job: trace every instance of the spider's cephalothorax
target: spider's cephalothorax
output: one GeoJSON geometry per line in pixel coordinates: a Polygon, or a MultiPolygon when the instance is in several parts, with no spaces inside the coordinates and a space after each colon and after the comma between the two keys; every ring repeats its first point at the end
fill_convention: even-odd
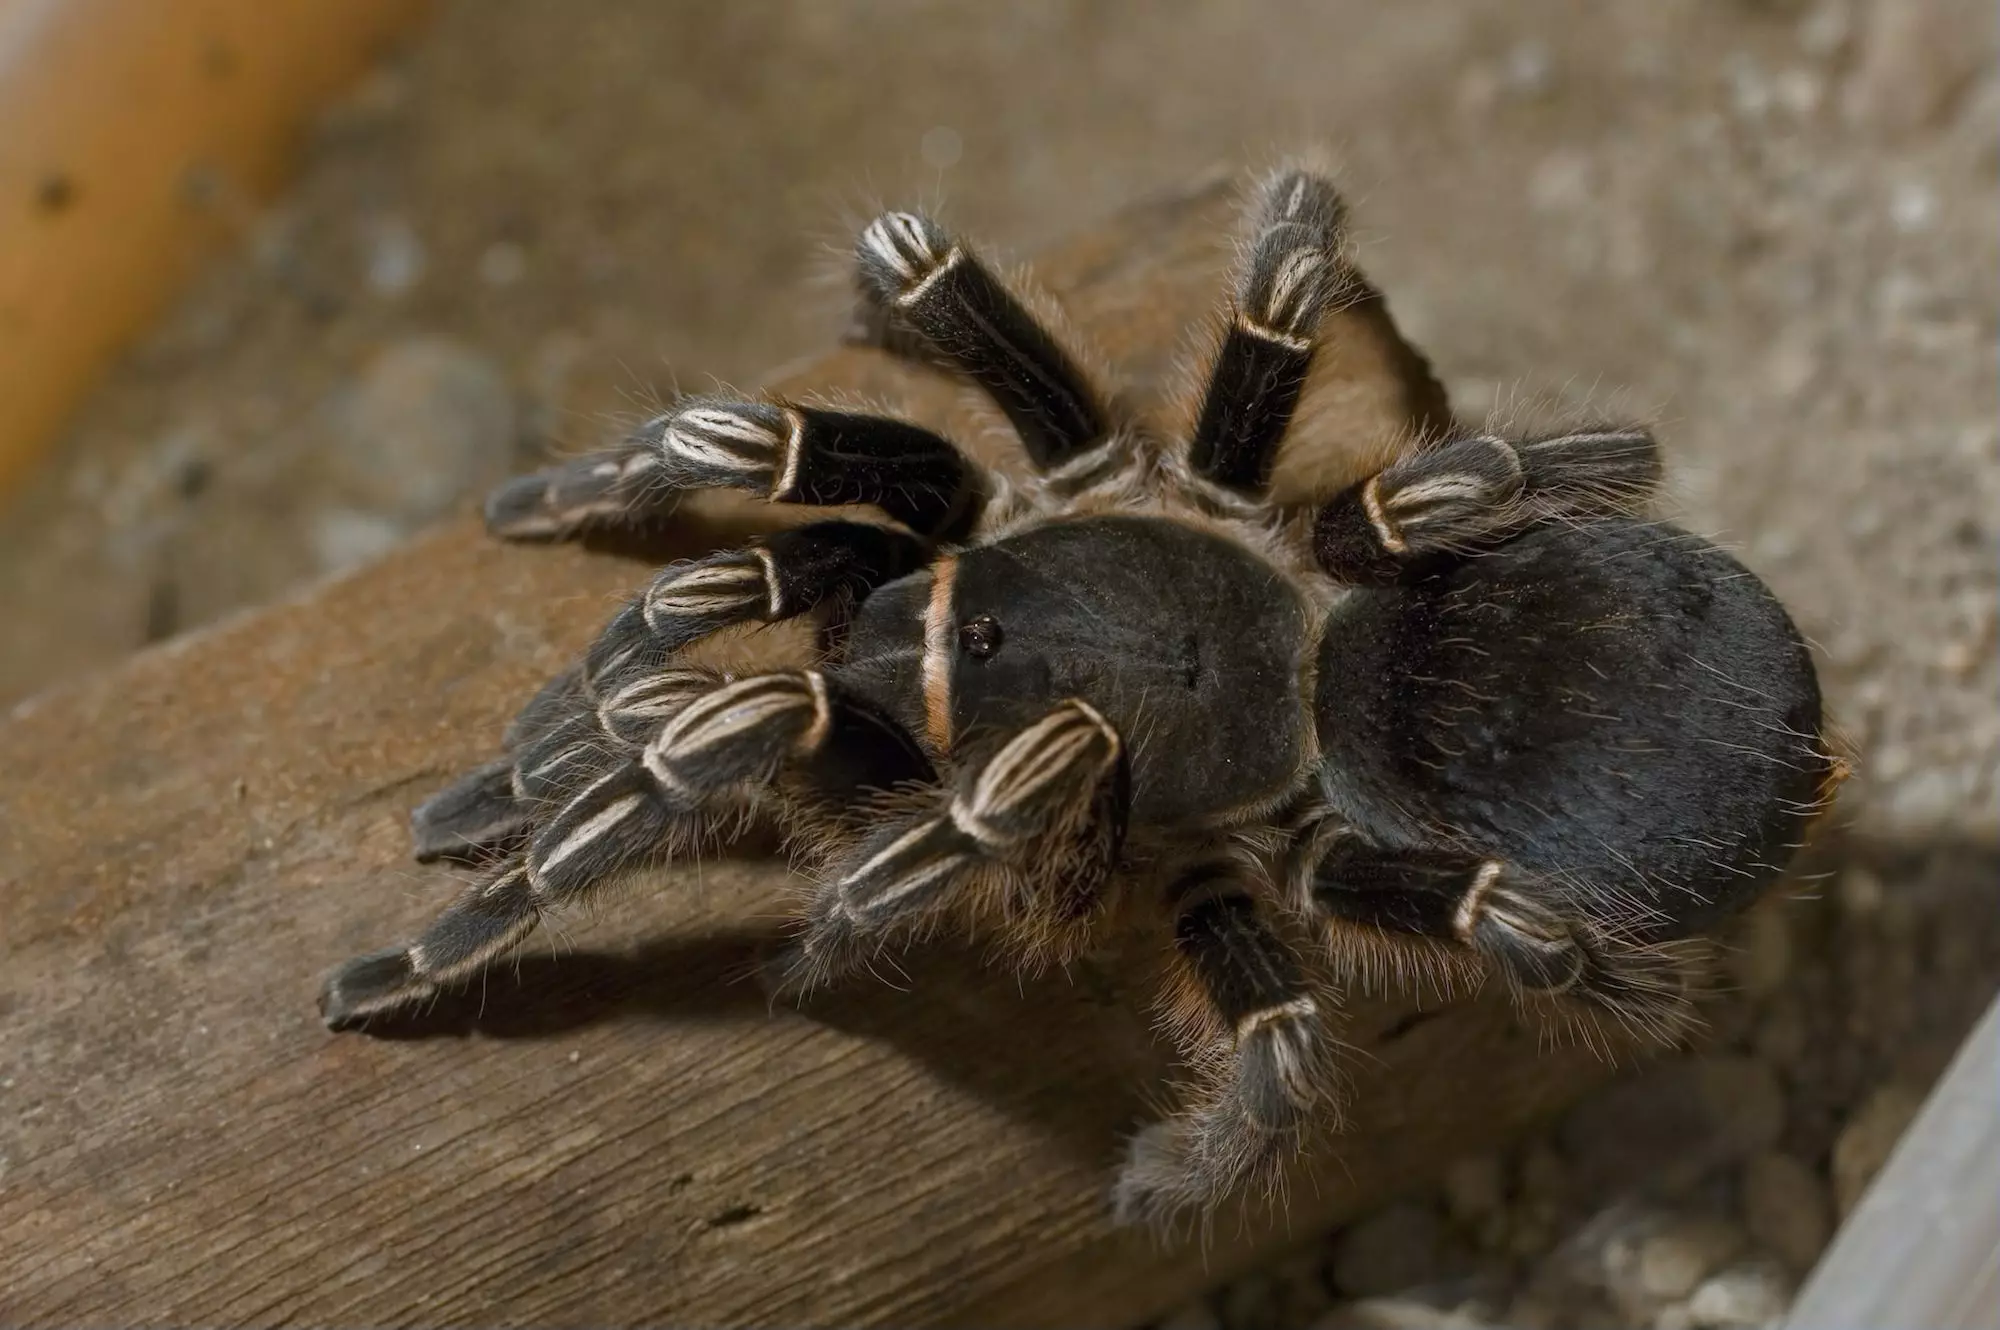
{"type": "Polygon", "coordinates": [[[1318,971],[1399,939],[1553,1002],[1657,1034],[1680,1028],[1688,996],[1674,945],[1749,899],[1780,872],[1833,778],[1808,651],[1766,587],[1716,547],[1639,515],[1660,474],[1654,441],[1640,428],[1594,428],[1520,440],[1453,430],[1415,441],[1381,472],[1303,508],[1275,505],[1267,486],[1329,311],[1368,292],[1345,258],[1339,199],[1323,179],[1293,170],[1264,184],[1230,315],[1184,438],[1130,417],[970,250],[924,217],[889,213],[861,234],[860,282],[883,343],[964,375],[1005,411],[1037,474],[1022,488],[982,473],[944,438],[905,422],[793,402],[692,398],[642,428],[625,446],[510,483],[488,505],[498,534],[537,539],[657,521],[692,487],[736,486],[788,504],[873,504],[893,521],[819,521],[668,569],[517,719],[504,757],[430,800],[414,816],[420,856],[486,856],[490,870],[413,943],[350,961],[327,982],[322,1009],[336,1028],[400,1008],[473,974],[533,930],[542,914],[767,798],[807,849],[814,880],[795,945],[771,967],[775,983],[797,989],[834,978],[939,917],[997,919],[1026,962],[1073,955],[1119,892],[1171,919],[1169,1024],[1199,1078],[1187,1109],[1137,1137],[1116,1194],[1123,1213],[1146,1217],[1215,1201],[1333,1116],[1332,1007],[1318,971]],[[830,624],[823,658],[744,678],[689,666],[681,649],[724,627],[814,613],[830,624]]]}

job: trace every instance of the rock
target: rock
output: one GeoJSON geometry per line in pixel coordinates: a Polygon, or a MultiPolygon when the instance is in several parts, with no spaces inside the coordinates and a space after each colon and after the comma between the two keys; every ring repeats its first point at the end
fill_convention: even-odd
{"type": "Polygon", "coordinates": [[[1420,1301],[1385,1298],[1371,1298],[1337,1305],[1321,1318],[1311,1323],[1310,1330],[1491,1330],[1489,1322],[1464,1309],[1443,1309],[1420,1301]]]}
{"type": "Polygon", "coordinates": [[[455,342],[425,336],[387,347],[369,364],[352,390],[332,406],[341,465],[352,488],[370,504],[413,523],[438,516],[467,494],[502,479],[511,463],[515,416],[507,381],[490,360],[455,342]]]}
{"type": "Polygon", "coordinates": [[[1654,1302],[1679,1300],[1692,1293],[1705,1277],[1747,1246],[1745,1233],[1736,1225],[1720,1218],[1701,1216],[1674,1218],[1644,1240],[1639,1249],[1636,1273],[1637,1292],[1654,1302]]]}
{"type": "Polygon", "coordinates": [[[1884,890],[1880,876],[1860,865],[1851,865],[1843,872],[1837,886],[1838,901],[1843,912],[1852,918],[1868,918],[1879,912],[1884,902],[1884,890]]]}
{"type": "Polygon", "coordinates": [[[1782,1258],[1794,1272],[1802,1274],[1812,1267],[1831,1236],[1831,1204],[1826,1183],[1813,1169],[1795,1157],[1777,1152],[1766,1152],[1753,1157],[1745,1167],[1742,1188],[1742,1208],[1749,1231],[1755,1242],[1782,1258]]]}
{"type": "Polygon", "coordinates": [[[1844,1125],[1834,1146],[1832,1161],[1833,1188],[1839,1215],[1844,1218],[1853,1209],[1921,1107],[1924,1095],[1907,1085],[1893,1084],[1879,1088],[1844,1125]]]}
{"type": "Polygon", "coordinates": [[[1769,1261],[1752,1261],[1735,1266],[1708,1279],[1696,1289],[1686,1306],[1693,1325],[1721,1330],[1736,1327],[1757,1327],[1771,1324],[1786,1312],[1792,1290],[1781,1270],[1769,1261]]]}
{"type": "Polygon", "coordinates": [[[1454,1222],[1469,1229],[1477,1228],[1484,1221],[1502,1212],[1506,1201],[1504,1164],[1497,1155],[1486,1154],[1462,1158],[1454,1163],[1445,1175],[1443,1189],[1447,1211],[1454,1222]]]}
{"type": "Polygon", "coordinates": [[[1785,1104],[1783,1089],[1773,1069],[1757,1059],[1738,1056],[1714,1056],[1702,1059],[1697,1066],[1702,1099],[1711,1131],[1711,1147],[1719,1158],[1737,1159],[1774,1145],[1784,1130],[1785,1104]]]}
{"type": "Polygon", "coordinates": [[[1760,1058],[1778,1067],[1788,1069],[1798,1066],[1806,1054],[1808,1041],[1807,1021],[1796,996],[1777,1002],[1764,1016],[1756,1028],[1753,1047],[1760,1058]]]}
{"type": "Polygon", "coordinates": [[[1748,912],[1735,931],[1734,948],[1729,954],[1729,968],[1739,990],[1750,998],[1760,1000],[1771,997],[1782,988],[1791,970],[1793,951],[1788,910],[1792,902],[1779,893],[1767,899],[1748,912]]]}
{"type": "Polygon", "coordinates": [[[1667,1305],[1655,1313],[1650,1324],[1652,1330],[1692,1330],[1695,1324],[1692,1314],[1686,1305],[1677,1303],[1667,1305]]]}
{"type": "Polygon", "coordinates": [[[1387,1207],[1343,1232],[1336,1243],[1333,1266],[1334,1283],[1342,1293],[1363,1297],[1416,1288],[1439,1279],[1445,1271],[1445,1232],[1440,1214],[1429,1205],[1407,1201],[1387,1207]]]}

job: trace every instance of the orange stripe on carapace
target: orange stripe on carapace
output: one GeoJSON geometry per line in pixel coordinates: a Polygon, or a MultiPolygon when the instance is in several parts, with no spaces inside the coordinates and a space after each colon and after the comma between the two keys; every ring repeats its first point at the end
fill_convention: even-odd
{"type": "Polygon", "coordinates": [[[943,754],[950,752],[951,732],[951,669],[955,655],[956,637],[952,607],[956,567],[956,557],[944,556],[932,565],[933,584],[925,618],[925,647],[921,675],[927,733],[938,753],[943,754]]]}

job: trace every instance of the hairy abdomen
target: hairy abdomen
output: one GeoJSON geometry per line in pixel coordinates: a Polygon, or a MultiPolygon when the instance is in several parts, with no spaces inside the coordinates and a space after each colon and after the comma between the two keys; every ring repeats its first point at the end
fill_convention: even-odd
{"type": "Polygon", "coordinates": [[[1818,690],[1806,648],[1776,599],[1732,557],[1672,527],[1616,519],[1581,528],[1549,525],[1413,585],[1356,591],[1336,608],[1322,644],[1316,700],[1327,798],[1358,828],[1386,845],[1456,844],[1563,882],[1573,894],[1627,917],[1638,932],[1662,937],[1704,925],[1772,879],[1788,859],[1827,779],[1818,690]]]}

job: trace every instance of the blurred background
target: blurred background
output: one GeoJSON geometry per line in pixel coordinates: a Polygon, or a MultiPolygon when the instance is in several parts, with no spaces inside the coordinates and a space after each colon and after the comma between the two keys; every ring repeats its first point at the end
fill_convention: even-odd
{"type": "MultiPolygon", "coordinates": [[[[1643,1068],[1508,1156],[1459,1161],[1439,1190],[1304,1245],[1292,1260],[1183,1311],[1174,1330],[1261,1325],[1754,1325],[1776,1317],[2000,979],[2000,450],[1995,351],[2000,268],[2000,92],[1992,5],[1974,0],[1632,0],[1625,2],[1028,3],[982,8],[901,1],[458,0],[402,12],[390,2],[341,93],[308,121],[286,187],[198,159],[178,178],[173,205],[204,227],[206,260],[0,494],[0,704],[360,564],[537,458],[594,445],[676,389],[751,383],[834,340],[847,306],[841,265],[854,221],[884,203],[923,203],[1012,257],[1152,193],[1317,148],[1341,163],[1367,270],[1466,416],[1535,419],[1592,409],[1655,419],[1670,450],[1674,515],[1733,547],[1776,588],[1817,645],[1832,708],[1861,759],[1811,881],[1743,922],[1708,1052],[1643,1068]]],[[[0,131],[0,177],[28,182],[13,276],[119,180],[68,170],[17,123],[0,131]]],[[[220,86],[251,56],[189,30],[186,60],[220,86]]],[[[11,49],[42,0],[0,0],[0,76],[11,49]]]]}

